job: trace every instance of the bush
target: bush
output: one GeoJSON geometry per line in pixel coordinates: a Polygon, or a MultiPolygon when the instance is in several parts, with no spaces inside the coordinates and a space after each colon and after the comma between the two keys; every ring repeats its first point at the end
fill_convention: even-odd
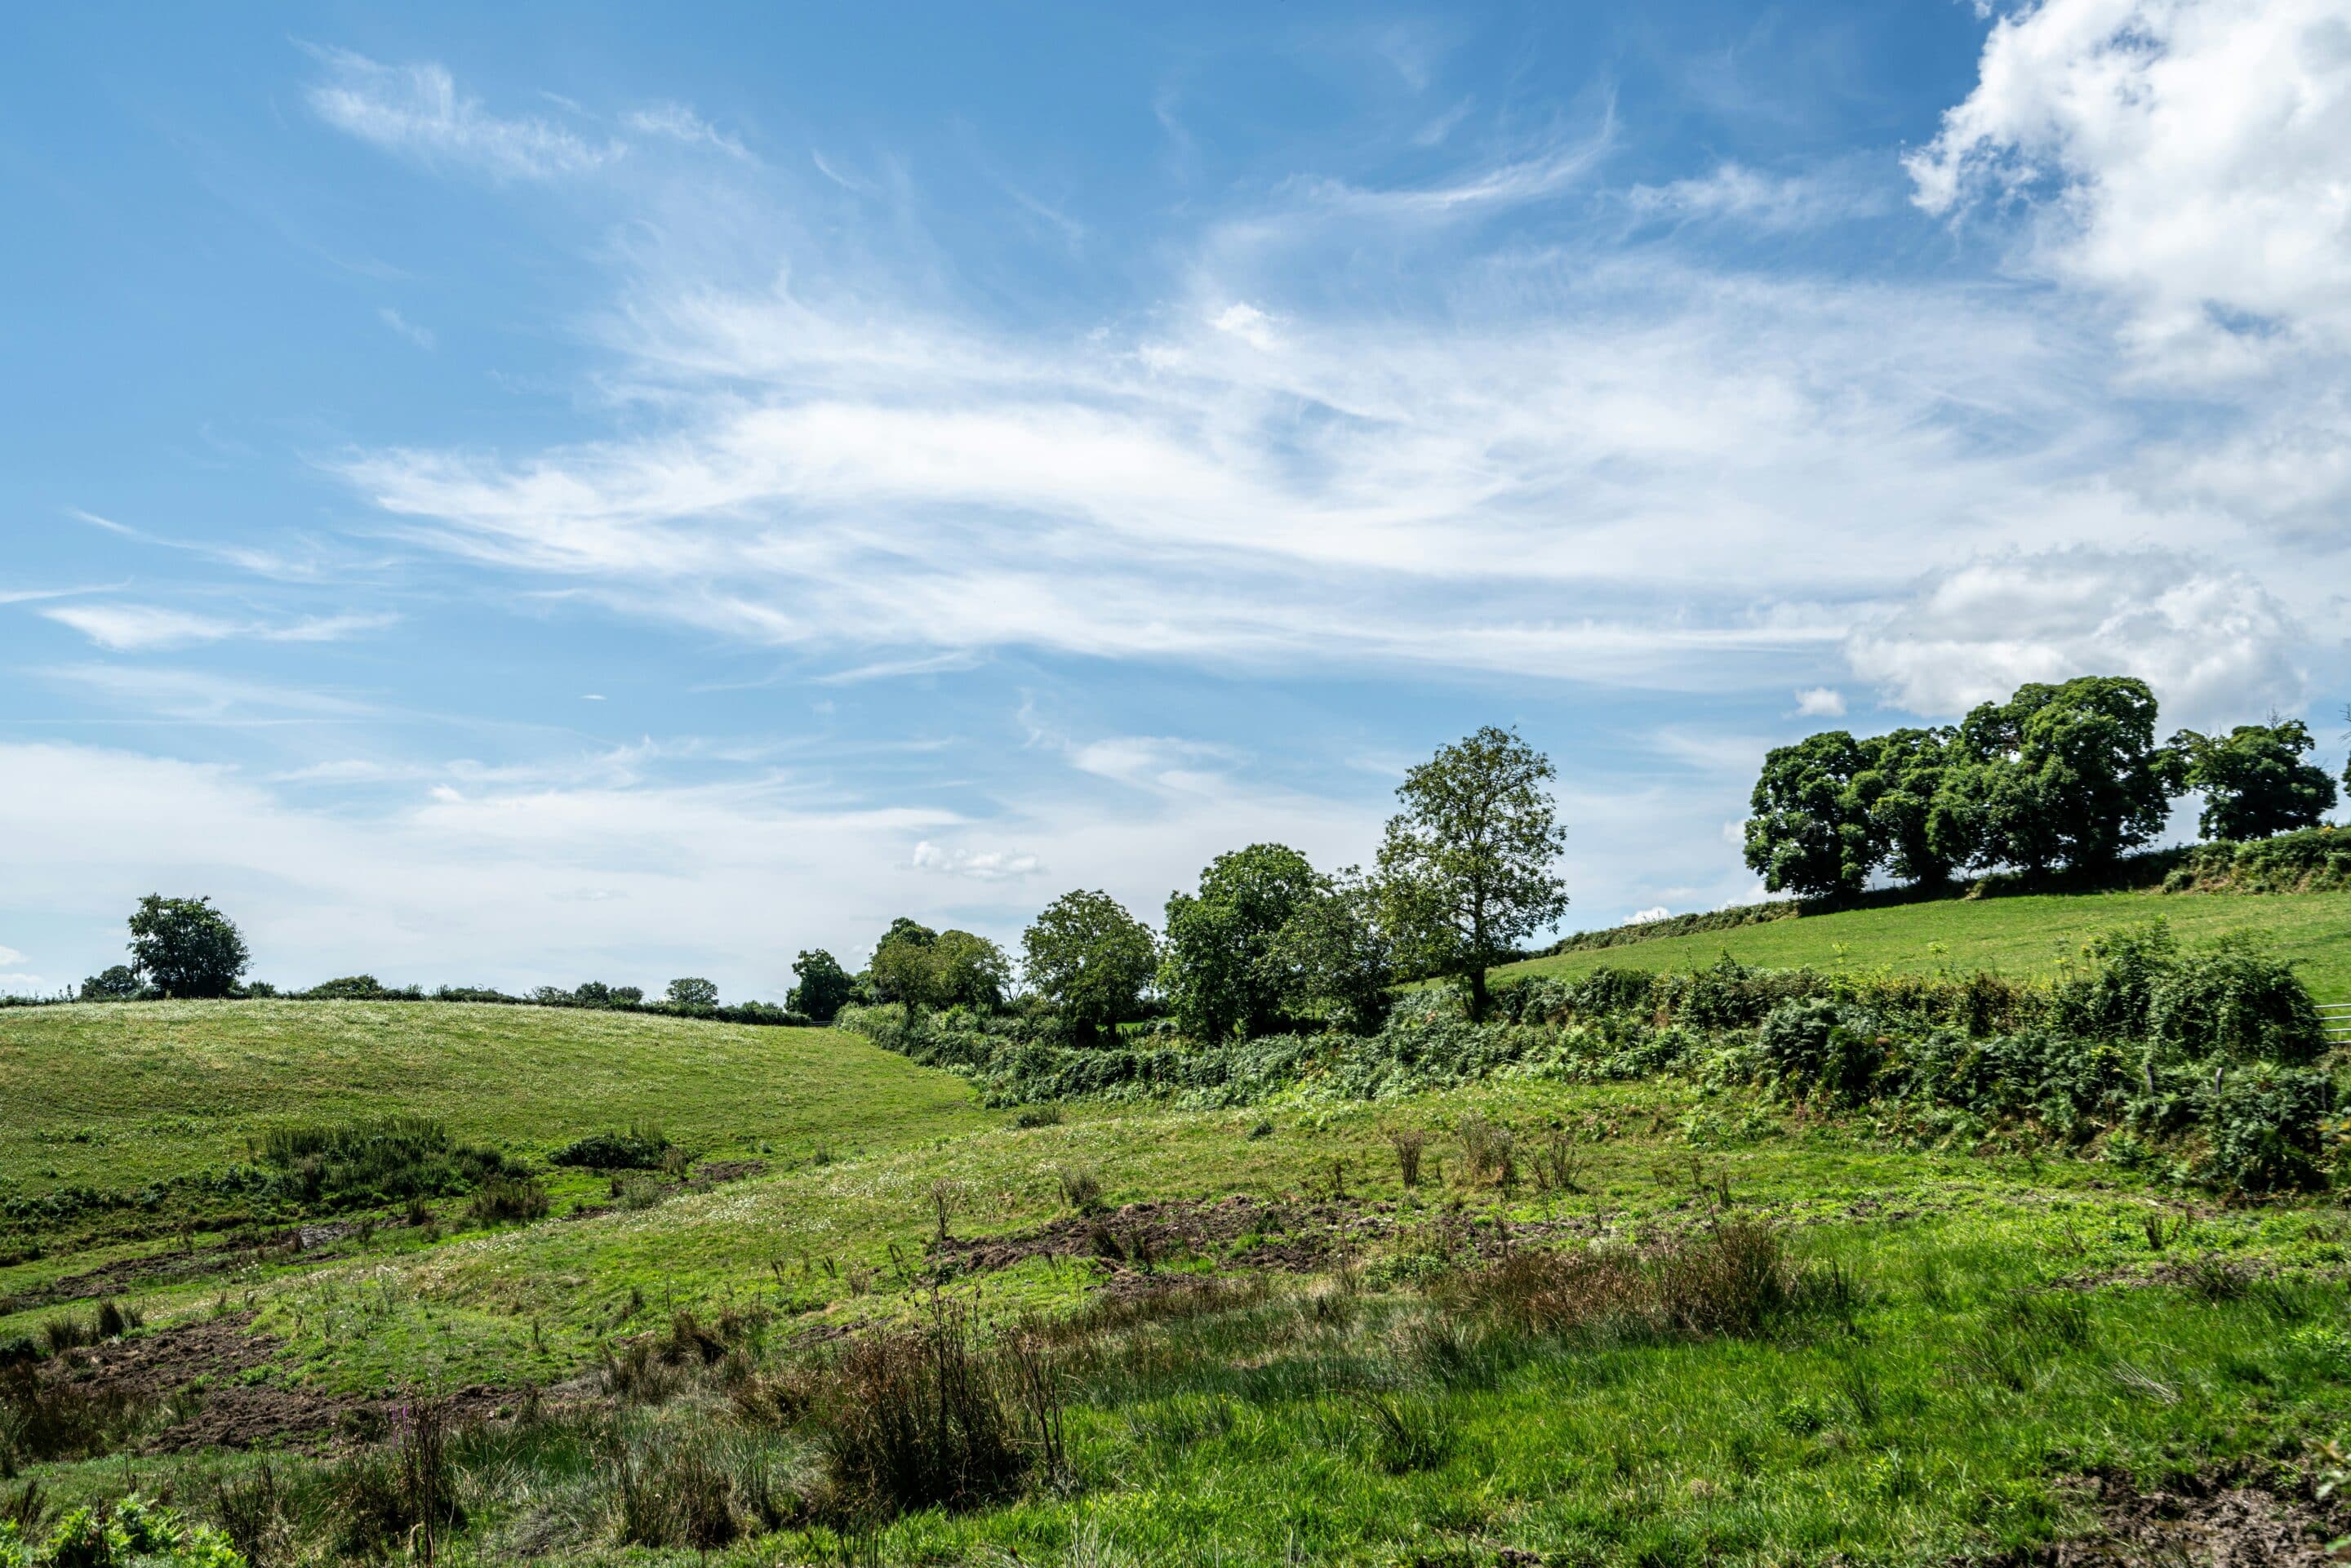
{"type": "Polygon", "coordinates": [[[2148,1002],[2146,1027],[2148,1036],[2179,1055],[2199,1058],[2216,1055],[2240,1061],[2273,1061],[2299,1066],[2314,1061],[2327,1050],[2325,1031],[2314,998],[2292,972],[2291,965],[2262,953],[2241,934],[2222,940],[2211,950],[2184,957],[2156,979],[2148,1002]]]}
{"type": "Polygon", "coordinates": [[[987,1504],[1010,1493],[1026,1475],[1031,1456],[1017,1432],[1018,1417],[993,1372],[974,1352],[969,1322],[962,1309],[940,1302],[930,1322],[914,1330],[881,1331],[847,1343],[833,1364],[831,1396],[817,1411],[820,1449],[837,1510],[851,1518],[886,1518],[935,1507],[956,1511],[987,1504]]]}
{"type": "Polygon", "coordinates": [[[485,1225],[533,1221],[546,1217],[550,1204],[545,1190],[536,1179],[499,1176],[487,1181],[475,1191],[467,1212],[474,1223],[485,1225]]]}
{"type": "Polygon", "coordinates": [[[601,1170],[660,1168],[672,1145],[661,1129],[649,1124],[634,1124],[626,1134],[603,1132],[589,1134],[556,1150],[548,1158],[555,1166],[601,1170]]]}
{"type": "Polygon", "coordinates": [[[2205,1129],[2209,1146],[2196,1175],[2216,1189],[2254,1195],[2323,1188],[2327,1183],[2321,1159],[2321,1135],[2332,1086],[2325,1073],[2304,1069],[2265,1068],[2242,1073],[2225,1071],[2207,1092],[2199,1118],[2205,1129]]]}
{"type": "Polygon", "coordinates": [[[441,1123],[420,1116],[396,1115],[351,1123],[282,1126],[266,1132],[258,1151],[265,1165],[277,1172],[273,1185],[289,1200],[329,1207],[365,1207],[393,1201],[468,1191],[494,1178],[519,1174],[519,1168],[493,1148],[455,1143],[441,1123]]]}
{"type": "Polygon", "coordinates": [[[1835,1101],[1856,1104],[1866,1099],[1884,1054],[1884,1038],[1876,1017],[1864,1010],[1823,997],[1782,1003],[1762,1019],[1758,1037],[1759,1051],[1774,1079],[1802,1095],[1816,1090],[1835,1101]]]}

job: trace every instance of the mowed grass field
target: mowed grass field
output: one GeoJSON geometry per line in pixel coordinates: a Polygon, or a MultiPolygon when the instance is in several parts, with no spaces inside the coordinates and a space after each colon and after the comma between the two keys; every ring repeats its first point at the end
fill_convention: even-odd
{"type": "Polygon", "coordinates": [[[455,1137],[538,1155],[583,1134],[649,1121],[695,1154],[806,1151],[820,1140],[840,1147],[877,1146],[968,1131],[983,1123],[973,1095],[958,1080],[922,1070],[855,1037],[824,1030],[763,1028],[586,1010],[449,1003],[261,1001],[79,1005],[0,1011],[0,1175],[29,1195],[70,1183],[116,1189],[248,1157],[248,1143],[268,1127],[413,1113],[442,1120],[455,1137]]]}
{"type": "Polygon", "coordinates": [[[2185,943],[2207,942],[2233,932],[2254,933],[2273,952],[2294,961],[2302,979],[2322,1001],[2351,1001],[2351,893],[2266,895],[2123,894],[1956,899],[1796,918],[1731,929],[1556,955],[1496,969],[1495,981],[1541,975],[1578,976],[1606,966],[1659,970],[1705,967],[1727,952],[1742,963],[1767,967],[1886,968],[1906,972],[1991,969],[2015,975],[2052,975],[2097,934],[2163,917],[2185,943]]]}

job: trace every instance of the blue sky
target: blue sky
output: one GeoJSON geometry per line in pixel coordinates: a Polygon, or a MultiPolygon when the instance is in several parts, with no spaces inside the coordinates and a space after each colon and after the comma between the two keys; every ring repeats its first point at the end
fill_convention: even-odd
{"type": "Polygon", "coordinates": [[[898,913],[1011,938],[1057,893],[1103,886],[1147,918],[1217,851],[1274,838],[1332,865],[1369,860],[1402,767],[1481,723],[1513,724],[1560,763],[1574,928],[1751,897],[1734,831],[1761,749],[1819,727],[1942,720],[2023,680],[2123,670],[2153,679],[2172,723],[2311,715],[2340,765],[2351,459],[2351,0],[2109,0],[1759,7],[1671,1],[1638,6],[826,8],[320,7],[27,15],[0,61],[0,349],[1,988],[52,989],[114,960],[138,894],[210,892],[247,926],[262,977],[527,985],[710,974],[729,996],[779,996],[802,946],[858,960],[898,913]]]}

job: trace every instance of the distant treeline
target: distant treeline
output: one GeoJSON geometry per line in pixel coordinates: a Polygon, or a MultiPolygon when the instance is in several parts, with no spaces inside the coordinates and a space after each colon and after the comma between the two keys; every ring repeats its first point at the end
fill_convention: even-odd
{"type": "Polygon", "coordinates": [[[1526,956],[1540,957],[1574,951],[1603,950],[1655,940],[1730,929],[1802,916],[1948,899],[2121,892],[2172,894],[2252,894],[2351,891],[2351,831],[2323,825],[2243,842],[2214,841],[2138,852],[2105,868],[1988,874],[1965,884],[1889,887],[1841,896],[1784,899],[1675,915],[1572,934],[1526,956]]]}

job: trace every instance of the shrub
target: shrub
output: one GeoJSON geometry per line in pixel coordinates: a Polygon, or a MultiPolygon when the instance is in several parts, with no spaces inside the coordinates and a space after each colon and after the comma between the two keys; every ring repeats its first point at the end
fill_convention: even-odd
{"type": "Polygon", "coordinates": [[[0,1372],[0,1472],[10,1473],[20,1464],[102,1458],[144,1430],[153,1408],[149,1402],[119,1387],[41,1376],[34,1365],[21,1364],[0,1372]]]}
{"type": "Polygon", "coordinates": [[[601,1170],[660,1168],[672,1145],[661,1129],[651,1124],[632,1124],[627,1134],[601,1132],[586,1135],[555,1151],[548,1157],[552,1165],[601,1170]]]}
{"type": "Polygon", "coordinates": [[[1060,1125],[1064,1122],[1064,1113],[1059,1106],[1050,1104],[1024,1106],[1014,1115],[1013,1125],[1019,1129],[1031,1129],[1060,1125]]]}
{"type": "Polygon", "coordinates": [[[2265,956],[2241,935],[2224,939],[2209,951],[2186,956],[2155,980],[2147,1008],[2146,1030],[2151,1038],[2179,1053],[2194,1057],[2219,1055],[2237,1061],[2274,1061],[2300,1066],[2314,1061],[2326,1050],[2326,1038],[2313,997],[2292,973],[2291,964],[2265,956]]]}
{"type": "Polygon", "coordinates": [[[1760,1029],[1757,1045],[1769,1070],[1778,1082],[1801,1094],[1816,1090],[1834,1100],[1855,1104],[1866,1099],[1885,1051],[1876,1019],[1862,1009],[1820,997],[1781,1003],[1765,1017],[1760,1029]]]}
{"type": "Polygon", "coordinates": [[[376,999],[385,995],[384,988],[374,976],[367,973],[327,980],[301,994],[305,999],[376,999]]]}
{"type": "Polygon", "coordinates": [[[544,1218],[549,1211],[549,1198],[537,1179],[499,1176],[487,1181],[475,1191],[467,1211],[472,1222],[483,1225],[532,1221],[544,1218]]]}
{"type": "Polygon", "coordinates": [[[2321,1160],[2321,1134],[2332,1092],[2326,1073],[2308,1069],[2266,1067],[2251,1071],[2222,1071],[2204,1097],[2199,1117],[2209,1145],[2197,1175],[2214,1188],[2254,1195],[2325,1187],[2327,1179],[2321,1160]]]}
{"type": "Polygon", "coordinates": [[[833,1364],[831,1396],[817,1409],[820,1446],[836,1508],[848,1517],[885,1518],[934,1507],[956,1510],[985,1505],[1011,1492],[1029,1470],[1030,1457],[1017,1430],[1018,1418],[987,1364],[973,1351],[970,1324],[962,1308],[941,1302],[927,1323],[912,1330],[882,1331],[847,1343],[833,1364]]]}
{"type": "Polygon", "coordinates": [[[281,1126],[265,1132],[257,1151],[265,1166],[275,1169],[274,1186],[290,1200],[329,1207],[371,1207],[386,1202],[466,1191],[496,1177],[519,1174],[519,1168],[493,1148],[455,1143],[441,1123],[420,1116],[396,1115],[371,1120],[281,1126]]]}

